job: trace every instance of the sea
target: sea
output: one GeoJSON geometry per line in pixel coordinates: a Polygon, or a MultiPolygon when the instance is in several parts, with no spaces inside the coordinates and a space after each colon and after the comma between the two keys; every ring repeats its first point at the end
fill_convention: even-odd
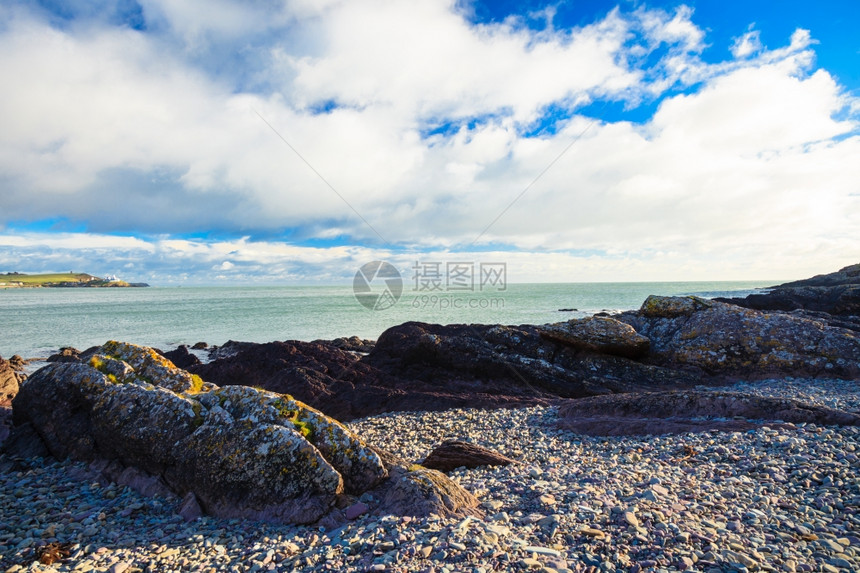
{"type": "Polygon", "coordinates": [[[648,295],[746,296],[779,281],[725,281],[717,282],[569,283],[510,284],[482,291],[403,290],[398,299],[369,309],[354,294],[353,286],[296,286],[97,288],[0,288],[0,356],[7,358],[16,353],[27,359],[45,357],[68,345],[82,350],[114,339],[168,350],[201,342],[218,346],[229,340],[263,342],[282,340],[311,340],[353,336],[375,340],[385,329],[411,320],[442,324],[471,323],[520,325],[557,322],[605,311],[614,312],[639,308],[648,295]]]}

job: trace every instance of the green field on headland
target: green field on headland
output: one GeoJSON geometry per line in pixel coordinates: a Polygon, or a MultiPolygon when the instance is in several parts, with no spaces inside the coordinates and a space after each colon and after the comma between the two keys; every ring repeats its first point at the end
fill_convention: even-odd
{"type": "Polygon", "coordinates": [[[13,272],[11,273],[0,274],[0,288],[55,287],[67,288],[84,287],[118,287],[149,286],[143,283],[130,283],[113,278],[103,278],[85,273],[65,273],[31,274],[13,272]]]}

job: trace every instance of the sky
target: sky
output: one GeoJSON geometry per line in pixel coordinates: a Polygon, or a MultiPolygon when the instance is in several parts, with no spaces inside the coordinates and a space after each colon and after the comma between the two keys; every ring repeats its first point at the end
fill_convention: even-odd
{"type": "Polygon", "coordinates": [[[0,271],[42,272],[71,270],[157,284],[346,284],[366,261],[387,260],[407,274],[416,261],[506,262],[509,282],[547,282],[796,279],[860,262],[860,3],[853,1],[576,1],[321,0],[251,1],[213,0],[10,0],[0,6],[0,271]]]}

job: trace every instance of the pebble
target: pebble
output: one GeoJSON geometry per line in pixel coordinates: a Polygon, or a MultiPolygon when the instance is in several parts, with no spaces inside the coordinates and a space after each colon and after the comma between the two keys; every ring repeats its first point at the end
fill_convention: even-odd
{"type": "MultiPolygon", "coordinates": [[[[0,571],[147,573],[158,571],[184,571],[244,573],[274,571],[488,572],[521,569],[554,573],[780,571],[841,573],[860,570],[860,429],[797,424],[742,432],[633,437],[587,437],[556,428],[556,408],[539,407],[510,410],[390,413],[355,421],[348,425],[367,441],[416,463],[445,439],[464,439],[521,461],[518,465],[455,470],[448,475],[479,497],[487,518],[414,518],[372,515],[372,496],[354,503],[348,522],[333,531],[311,526],[284,526],[204,516],[187,524],[177,513],[181,499],[145,498],[124,487],[94,483],[83,464],[46,459],[12,460],[0,454],[0,571]],[[37,548],[51,541],[70,544],[71,558],[50,566],[34,564],[37,548]]],[[[855,381],[786,379],[737,384],[728,389],[763,395],[789,397],[822,406],[860,412],[860,392],[855,381]]]]}

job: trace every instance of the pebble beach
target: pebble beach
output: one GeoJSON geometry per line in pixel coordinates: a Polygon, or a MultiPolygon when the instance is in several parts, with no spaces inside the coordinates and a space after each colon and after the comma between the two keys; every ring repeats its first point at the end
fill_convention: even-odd
{"type": "MultiPolygon", "coordinates": [[[[142,496],[125,487],[93,482],[84,464],[43,459],[19,460],[0,455],[0,571],[212,572],[301,571],[404,571],[448,572],[531,571],[552,572],[676,571],[729,572],[761,571],[848,572],[860,570],[860,428],[781,424],[740,433],[718,432],[657,436],[589,437],[558,429],[554,406],[508,410],[453,410],[442,412],[390,413],[358,420],[348,425],[363,439],[417,463],[444,439],[468,440],[520,461],[514,466],[455,470],[448,475],[479,498],[486,517],[458,519],[363,515],[334,530],[307,526],[288,526],[204,517],[187,523],[177,513],[179,500],[142,496]],[[39,563],[40,547],[50,543],[63,543],[69,554],[51,564],[39,563]]],[[[860,411],[860,394],[854,381],[782,379],[740,383],[728,389],[769,396],[782,396],[852,412],[860,411]]]]}

